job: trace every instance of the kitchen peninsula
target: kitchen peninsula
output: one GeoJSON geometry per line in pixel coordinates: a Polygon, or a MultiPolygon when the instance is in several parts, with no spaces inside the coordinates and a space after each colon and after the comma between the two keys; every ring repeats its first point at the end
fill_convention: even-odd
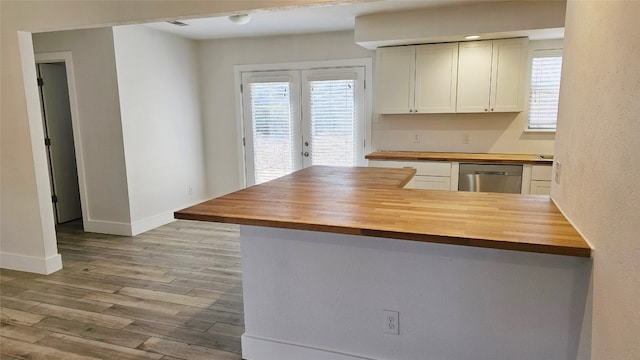
{"type": "Polygon", "coordinates": [[[176,212],[176,218],[240,224],[245,314],[245,333],[242,338],[244,359],[299,358],[347,359],[423,359],[428,351],[434,359],[546,358],[561,359],[575,358],[580,338],[591,263],[589,247],[547,196],[415,190],[402,188],[416,172],[412,169],[352,168],[316,166],[176,212]],[[399,312],[399,335],[385,334],[384,309],[399,312]]]}

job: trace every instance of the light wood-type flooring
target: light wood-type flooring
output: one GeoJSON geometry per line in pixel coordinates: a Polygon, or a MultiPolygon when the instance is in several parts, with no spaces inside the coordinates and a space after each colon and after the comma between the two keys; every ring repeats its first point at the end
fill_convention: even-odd
{"type": "Polygon", "coordinates": [[[48,276],[6,270],[0,272],[0,305],[1,309],[0,358],[5,359],[190,359],[240,359],[240,336],[244,330],[238,226],[233,225],[201,222],[178,221],[134,237],[125,237],[84,233],[78,221],[58,227],[58,248],[63,260],[64,269],[48,276]]]}

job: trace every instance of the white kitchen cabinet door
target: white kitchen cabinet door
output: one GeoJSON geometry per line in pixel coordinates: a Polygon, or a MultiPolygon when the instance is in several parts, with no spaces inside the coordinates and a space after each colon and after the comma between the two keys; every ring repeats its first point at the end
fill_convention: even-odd
{"type": "Polygon", "coordinates": [[[471,42],[463,42],[459,44],[457,95],[457,112],[477,113],[478,112],[488,112],[490,108],[489,105],[491,81],[492,51],[493,45],[493,41],[475,41],[471,42]]]}
{"type": "Polygon", "coordinates": [[[528,39],[524,38],[485,41],[467,42],[460,43],[459,48],[457,100],[457,112],[475,113],[480,112],[517,112],[523,110],[526,72],[528,39]]]}
{"type": "Polygon", "coordinates": [[[527,59],[528,55],[527,46],[528,39],[524,38],[493,40],[493,56],[490,107],[490,111],[495,112],[516,112],[523,111],[524,107],[524,97],[527,59]]]}
{"type": "Polygon", "coordinates": [[[423,113],[451,113],[456,112],[456,96],[458,64],[458,43],[447,43],[443,44],[437,44],[416,46],[416,58],[415,101],[414,112],[423,113]]]}
{"type": "Polygon", "coordinates": [[[432,176],[414,176],[413,181],[412,188],[416,189],[437,190],[450,190],[450,177],[432,176]]]}
{"type": "Polygon", "coordinates": [[[532,165],[532,170],[531,179],[534,180],[546,180],[550,181],[552,177],[552,166],[550,165],[534,165],[533,167],[532,165]]]}
{"type": "Polygon", "coordinates": [[[531,183],[530,190],[530,194],[545,195],[549,195],[551,190],[551,181],[539,180],[532,180],[531,183]]]}
{"type": "Polygon", "coordinates": [[[382,48],[377,50],[377,78],[376,85],[377,89],[376,106],[376,111],[381,114],[403,114],[413,112],[414,100],[415,64],[415,46],[401,46],[397,47],[382,48]]]}

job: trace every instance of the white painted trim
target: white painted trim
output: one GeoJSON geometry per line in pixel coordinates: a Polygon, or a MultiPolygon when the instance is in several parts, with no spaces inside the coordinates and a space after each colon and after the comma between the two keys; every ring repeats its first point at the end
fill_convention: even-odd
{"type": "Polygon", "coordinates": [[[134,236],[167,224],[175,221],[174,216],[174,211],[166,211],[161,213],[151,216],[141,220],[136,221],[131,224],[131,236],[134,236]]]}
{"type": "MultiPolygon", "coordinates": [[[[29,134],[31,141],[31,155],[33,159],[33,167],[35,179],[35,188],[37,199],[39,217],[33,225],[40,231],[41,237],[25,239],[25,243],[41,243],[43,254],[38,253],[36,259],[41,255],[52,257],[59,256],[57,247],[54,215],[51,200],[51,189],[49,179],[48,164],[44,142],[44,133],[41,104],[39,98],[39,91],[36,80],[37,78],[32,38],[30,33],[18,31],[18,40],[25,95],[29,134]]],[[[29,267],[35,266],[42,272],[55,270],[48,268],[47,263],[39,265],[37,259],[35,263],[30,263],[29,267]]]]}
{"type": "Polygon", "coordinates": [[[88,219],[83,219],[84,227],[84,231],[87,232],[116,235],[125,236],[132,236],[132,226],[130,223],[114,222],[98,220],[88,219]]]}
{"type": "Polygon", "coordinates": [[[244,142],[244,131],[243,114],[242,97],[243,95],[240,90],[242,81],[241,72],[236,69],[237,65],[234,69],[234,91],[235,97],[236,119],[238,139],[237,144],[238,150],[238,154],[240,154],[239,165],[238,170],[239,188],[247,188],[247,177],[245,165],[246,161],[246,156],[244,142]]]}
{"type": "Polygon", "coordinates": [[[170,223],[176,220],[174,216],[175,211],[176,211],[198,204],[207,200],[204,198],[176,208],[172,210],[166,211],[146,218],[141,220],[136,221],[131,224],[131,236],[135,236],[137,235],[170,223]]]}
{"type": "Polygon", "coordinates": [[[530,164],[523,164],[523,170],[521,180],[521,194],[530,194],[530,189],[532,174],[532,165],[530,164]]]}
{"type": "Polygon", "coordinates": [[[64,52],[38,53],[35,56],[36,64],[41,63],[64,62],[66,68],[69,97],[74,145],[76,160],[77,173],[79,185],[81,208],[84,228],[86,229],[87,225],[87,221],[90,217],[88,201],[88,197],[85,174],[84,157],[82,143],[82,138],[79,113],[78,108],[76,86],[72,56],[72,51],[66,51],[64,52]]]}
{"type": "Polygon", "coordinates": [[[556,133],[556,129],[540,129],[526,128],[522,131],[525,133],[539,133],[550,134],[554,134],[556,133]]]}
{"type": "MultiPolygon", "coordinates": [[[[344,59],[313,61],[281,63],[267,64],[234,65],[234,86],[236,114],[236,121],[238,132],[238,153],[241,154],[239,166],[239,171],[240,187],[244,188],[247,186],[245,146],[243,146],[244,131],[243,120],[242,95],[240,91],[241,75],[243,72],[266,71],[307,70],[327,68],[346,67],[365,67],[365,90],[364,94],[365,108],[364,114],[365,118],[365,142],[364,155],[371,152],[372,137],[373,105],[373,58],[355,58],[353,59],[344,59]]],[[[366,164],[366,159],[362,161],[366,164]]]]}
{"type": "Polygon", "coordinates": [[[295,62],[285,63],[263,64],[235,65],[234,68],[234,72],[272,71],[279,70],[306,70],[327,68],[344,67],[372,66],[372,58],[356,58],[354,59],[345,59],[327,60],[315,61],[295,62]]]}
{"type": "Polygon", "coordinates": [[[343,353],[331,350],[284,342],[244,334],[241,336],[242,354],[242,358],[246,360],[255,360],[272,359],[287,360],[312,359],[335,360],[374,360],[374,358],[365,357],[343,353]],[[255,356],[260,353],[261,357],[255,356]]]}
{"type": "Polygon", "coordinates": [[[2,268],[48,275],[62,269],[62,259],[59,253],[47,258],[43,258],[23,255],[12,253],[8,253],[0,253],[0,263],[2,268]]]}

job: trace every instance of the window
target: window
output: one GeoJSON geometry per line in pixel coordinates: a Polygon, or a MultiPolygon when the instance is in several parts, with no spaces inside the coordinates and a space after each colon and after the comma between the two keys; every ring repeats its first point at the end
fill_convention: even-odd
{"type": "Polygon", "coordinates": [[[532,58],[530,91],[528,128],[531,130],[556,130],[561,73],[562,59],[562,50],[558,49],[552,50],[534,50],[532,58]]]}
{"type": "Polygon", "coordinates": [[[243,126],[245,153],[245,176],[248,185],[259,184],[285,175],[310,165],[355,166],[364,163],[365,114],[364,67],[337,67],[332,68],[273,71],[248,71],[241,74],[242,88],[243,126]]]}
{"type": "Polygon", "coordinates": [[[336,75],[331,79],[314,78],[310,75],[306,76],[307,95],[303,98],[308,121],[304,123],[309,129],[305,132],[310,140],[309,151],[311,155],[311,164],[316,165],[353,166],[358,165],[358,156],[362,156],[360,149],[363,145],[361,141],[362,132],[358,128],[360,124],[356,110],[357,95],[356,90],[356,76],[336,75]]]}
{"type": "Polygon", "coordinates": [[[255,183],[265,182],[292,172],[295,167],[295,147],[293,146],[294,130],[295,126],[293,112],[291,106],[290,81],[271,82],[257,82],[249,83],[248,93],[250,98],[251,116],[253,120],[252,132],[253,138],[253,148],[262,150],[254,153],[255,169],[255,183]]]}

